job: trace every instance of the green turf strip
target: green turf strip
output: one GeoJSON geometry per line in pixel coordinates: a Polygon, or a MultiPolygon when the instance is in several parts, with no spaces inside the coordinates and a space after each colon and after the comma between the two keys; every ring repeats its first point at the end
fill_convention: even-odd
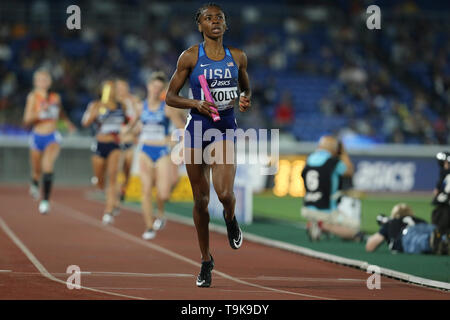
{"type": "MultiPolygon", "coordinates": [[[[366,261],[370,264],[429,279],[446,282],[450,282],[450,256],[444,256],[400,254],[392,254],[388,249],[387,245],[383,244],[376,252],[367,253],[364,248],[364,244],[345,241],[335,237],[312,243],[308,239],[304,226],[304,220],[300,217],[299,210],[301,203],[301,199],[288,197],[278,198],[270,194],[254,195],[254,222],[250,225],[241,226],[243,231],[264,237],[351,259],[366,261]]],[[[393,205],[399,202],[405,202],[411,206],[417,215],[429,221],[430,219],[431,206],[427,197],[419,196],[412,197],[408,196],[403,197],[386,196],[382,197],[370,196],[362,200],[363,222],[363,230],[373,232],[378,230],[375,218],[378,213],[383,212],[389,213],[393,205]]],[[[179,202],[177,203],[167,203],[166,211],[188,217],[192,217],[192,202],[179,202]]],[[[211,219],[212,223],[224,225],[223,219],[211,219]]],[[[140,204],[127,204],[140,209],[140,204]]]]}

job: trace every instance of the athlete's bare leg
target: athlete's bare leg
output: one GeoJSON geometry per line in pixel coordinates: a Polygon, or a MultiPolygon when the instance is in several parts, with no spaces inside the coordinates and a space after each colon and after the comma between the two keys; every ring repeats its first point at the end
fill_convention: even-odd
{"type": "MultiPolygon", "coordinates": [[[[193,164],[193,160],[186,163],[186,167],[193,193],[194,202],[193,213],[194,222],[196,227],[197,233],[201,254],[202,261],[210,261],[209,240],[209,223],[210,219],[208,210],[210,183],[210,166],[206,164],[193,164]]],[[[185,155],[190,155],[191,159],[194,159],[194,153],[201,151],[201,149],[185,148],[185,155]]]]}
{"type": "Polygon", "coordinates": [[[147,229],[153,229],[154,218],[153,213],[152,193],[152,189],[154,184],[154,180],[155,170],[153,167],[153,162],[144,152],[140,152],[139,157],[140,178],[142,185],[142,197],[141,201],[143,213],[144,220],[147,229]]]}
{"type": "Polygon", "coordinates": [[[121,154],[121,149],[116,149],[111,151],[106,161],[107,163],[106,169],[107,171],[108,183],[105,194],[106,194],[106,202],[105,213],[111,214],[116,204],[117,195],[116,188],[118,170],[119,166],[119,162],[121,154]]]}
{"type": "Polygon", "coordinates": [[[46,147],[42,155],[42,164],[43,178],[42,180],[43,200],[49,200],[52,187],[53,183],[53,177],[54,165],[60,151],[60,147],[58,143],[52,143],[46,147]]]}
{"type": "Polygon", "coordinates": [[[32,179],[35,181],[39,181],[39,180],[41,176],[42,153],[38,150],[34,149],[31,149],[30,152],[31,173],[32,179]]]}
{"type": "Polygon", "coordinates": [[[94,175],[97,179],[96,187],[101,190],[103,190],[105,185],[105,175],[106,163],[106,159],[103,158],[97,155],[93,155],[91,159],[92,160],[92,164],[93,170],[94,175]]]}
{"type": "Polygon", "coordinates": [[[225,217],[229,222],[234,218],[235,203],[236,201],[233,189],[236,171],[236,167],[234,159],[234,143],[231,141],[225,140],[216,142],[212,145],[215,150],[214,156],[221,162],[212,164],[212,175],[213,185],[219,200],[223,205],[225,213],[225,217]],[[226,160],[228,155],[228,161],[226,160]]]}
{"type": "Polygon", "coordinates": [[[123,169],[124,178],[123,182],[119,185],[118,183],[118,192],[121,196],[123,192],[124,193],[129,181],[130,176],[131,172],[132,161],[133,161],[134,150],[133,148],[129,148],[124,152],[123,157],[124,157],[123,162],[122,171],[123,169]]]}
{"type": "Polygon", "coordinates": [[[158,218],[162,218],[164,215],[164,209],[165,203],[169,200],[170,196],[172,180],[171,179],[171,173],[170,171],[171,167],[171,163],[170,156],[166,156],[161,158],[157,161],[156,168],[156,178],[157,196],[158,218]]]}
{"type": "Polygon", "coordinates": [[[169,168],[171,179],[171,191],[173,191],[173,190],[176,186],[180,177],[178,169],[179,171],[178,165],[177,165],[171,161],[170,162],[170,170],[169,168]]]}
{"type": "Polygon", "coordinates": [[[42,170],[44,174],[47,173],[52,173],[54,170],[54,165],[57,158],[60,152],[60,145],[57,143],[53,143],[49,145],[48,145],[45,149],[42,156],[42,170]]]}

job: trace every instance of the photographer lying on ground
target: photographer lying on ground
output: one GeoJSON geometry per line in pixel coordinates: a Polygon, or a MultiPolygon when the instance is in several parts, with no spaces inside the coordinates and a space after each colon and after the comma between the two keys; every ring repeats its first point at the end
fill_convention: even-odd
{"type": "Polygon", "coordinates": [[[394,206],[392,210],[390,218],[383,216],[378,216],[377,220],[381,227],[379,231],[368,238],[366,245],[366,251],[373,252],[381,244],[385,241],[388,243],[390,250],[397,252],[413,253],[417,254],[424,253],[436,253],[438,247],[442,247],[441,243],[441,238],[436,237],[437,230],[435,226],[426,222],[422,219],[415,217],[411,208],[403,203],[401,203],[394,206]]]}

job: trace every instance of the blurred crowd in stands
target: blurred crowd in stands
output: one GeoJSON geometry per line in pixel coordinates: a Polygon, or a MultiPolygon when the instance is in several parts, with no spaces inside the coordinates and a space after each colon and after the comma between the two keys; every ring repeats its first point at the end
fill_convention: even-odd
{"type": "MultiPolygon", "coordinates": [[[[287,2],[285,6],[263,1],[261,5],[241,5],[234,0],[223,6],[228,16],[229,29],[225,37],[227,44],[241,48],[247,53],[253,90],[253,108],[249,115],[239,115],[238,122],[241,127],[278,128],[300,140],[316,140],[325,133],[338,134],[342,137],[361,136],[374,143],[450,144],[450,21],[445,14],[450,8],[450,4],[442,4],[447,11],[441,11],[425,1],[377,1],[383,13],[382,30],[367,30],[365,21],[367,4],[362,1],[339,1],[334,2],[308,1],[297,6],[287,2]]],[[[101,81],[110,75],[127,78],[133,93],[145,98],[145,82],[153,70],[162,70],[170,76],[175,68],[178,56],[186,48],[203,40],[195,25],[193,17],[198,4],[175,5],[134,0],[125,5],[121,2],[109,2],[109,7],[98,2],[79,1],[83,17],[81,30],[68,30],[65,25],[65,15],[58,22],[51,18],[55,11],[46,0],[25,1],[26,13],[24,22],[1,19],[0,28],[0,134],[23,132],[20,128],[25,99],[32,85],[32,74],[37,68],[44,67],[50,70],[54,82],[53,89],[61,94],[66,111],[73,122],[78,124],[89,101],[97,97],[101,81]],[[135,28],[130,27],[133,23],[110,23],[125,18],[134,21],[135,28]]]]}

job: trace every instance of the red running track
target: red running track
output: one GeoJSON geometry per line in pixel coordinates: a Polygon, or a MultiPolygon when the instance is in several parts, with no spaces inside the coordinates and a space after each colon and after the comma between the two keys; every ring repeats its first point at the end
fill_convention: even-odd
{"type": "Polygon", "coordinates": [[[230,248],[225,235],[212,232],[210,242],[216,265],[211,288],[196,288],[195,279],[200,269],[200,258],[195,229],[191,226],[172,221],[150,241],[141,240],[141,235],[144,230],[142,216],[124,208],[113,226],[102,226],[101,221],[103,207],[101,203],[86,199],[87,188],[55,188],[51,203],[51,212],[45,216],[40,215],[37,209],[38,203],[29,196],[25,187],[11,186],[0,186],[0,253],[0,299],[133,299],[190,300],[196,299],[231,300],[364,299],[450,299],[448,292],[422,287],[383,277],[380,290],[369,290],[366,286],[367,272],[331,263],[244,240],[243,247],[237,251],[230,248]],[[65,272],[70,265],[78,265],[81,270],[81,289],[69,290],[65,283],[70,275],[65,272]]]}

